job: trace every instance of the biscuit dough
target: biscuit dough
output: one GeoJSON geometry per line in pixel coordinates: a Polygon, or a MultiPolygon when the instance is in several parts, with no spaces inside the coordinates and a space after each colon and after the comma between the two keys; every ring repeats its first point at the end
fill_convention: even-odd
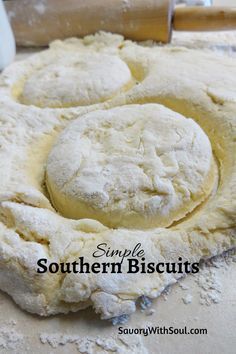
{"type": "Polygon", "coordinates": [[[112,109],[95,111],[76,120],[64,130],[50,154],[47,165],[47,185],[53,205],[63,216],[73,219],[90,218],[95,219],[110,227],[144,228],[165,227],[182,218],[208,196],[211,191],[214,180],[213,162],[211,146],[208,138],[198,125],[192,120],[184,117],[162,106],[154,104],[130,105],[112,109]]]}
{"type": "Polygon", "coordinates": [[[25,104],[33,104],[42,107],[66,107],[84,105],[89,105],[107,100],[116,94],[124,88],[130,86],[132,77],[128,66],[118,57],[110,55],[93,53],[93,55],[76,53],[73,56],[66,52],[63,57],[56,58],[56,60],[33,73],[26,81],[24,85],[23,91],[20,97],[21,102],[25,104]]]}
{"type": "MultiPolygon", "coordinates": [[[[82,39],[72,39],[52,43],[49,49],[24,61],[13,64],[2,73],[0,80],[0,229],[0,288],[11,296],[25,310],[45,316],[77,310],[91,306],[105,319],[135,312],[137,297],[144,295],[155,298],[169,285],[176,282],[178,274],[63,274],[36,274],[38,258],[47,258],[49,262],[72,262],[82,255],[86,261],[94,262],[92,254],[99,243],[106,242],[113,249],[131,249],[140,242],[145,251],[146,262],[177,262],[179,257],[192,262],[211,257],[235,246],[236,222],[236,113],[236,68],[235,59],[225,55],[180,47],[159,47],[151,43],[137,44],[124,40],[121,36],[102,33],[82,39]],[[209,189],[204,195],[204,201],[197,197],[198,207],[194,210],[189,206],[188,215],[169,227],[158,227],[147,229],[124,228],[118,226],[113,230],[93,218],[76,220],[63,216],[53,208],[46,186],[46,171],[60,134],[65,135],[74,123],[77,129],[78,121],[85,122],[87,113],[99,110],[107,111],[116,107],[147,103],[163,105],[184,116],[187,122],[193,122],[185,141],[189,139],[194,130],[201,135],[205,144],[206,164],[197,183],[195,173],[189,185],[199,191],[207,185],[206,175],[209,170],[210,148],[208,137],[217,166],[219,181],[208,198],[213,182],[209,178],[209,189]],[[78,81],[62,86],[60,78],[41,81],[40,76],[46,77],[47,67],[66,56],[88,58],[88,63],[96,55],[104,55],[114,58],[114,65],[108,69],[109,75],[100,75],[95,62],[94,72],[101,78],[101,86],[96,77],[89,78],[90,64],[85,63],[88,82],[79,82],[82,73],[78,73],[78,81]],[[83,89],[91,93],[84,98],[83,89]]],[[[65,70],[73,76],[74,63],[65,70]]],[[[196,144],[201,157],[202,148],[196,138],[196,144]]],[[[75,143],[73,152],[74,157],[78,151],[75,143]]],[[[196,172],[200,166],[196,164],[192,170],[196,172]]],[[[185,167],[192,164],[187,159],[185,167]]],[[[72,165],[79,162],[71,159],[72,165]]],[[[180,181],[187,181],[186,175],[180,181]]],[[[158,106],[160,110],[171,112],[158,106]]],[[[184,155],[189,156],[184,148],[184,155]]]]}

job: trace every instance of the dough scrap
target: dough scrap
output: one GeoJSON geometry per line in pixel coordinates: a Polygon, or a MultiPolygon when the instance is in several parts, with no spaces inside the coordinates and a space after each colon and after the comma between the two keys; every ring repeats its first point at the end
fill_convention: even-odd
{"type": "Polygon", "coordinates": [[[90,113],[74,121],[64,130],[50,154],[47,165],[46,176],[47,185],[53,205],[60,214],[68,218],[75,219],[88,218],[95,219],[110,227],[144,228],[161,227],[169,227],[173,222],[182,218],[208,197],[213,187],[214,175],[212,152],[209,140],[205,134],[195,122],[157,104],[129,105],[105,111],[101,110],[90,113]]]}
{"type": "MultiPolygon", "coordinates": [[[[91,306],[106,319],[135,312],[137,298],[143,295],[154,298],[160,295],[167,285],[173,284],[180,275],[176,274],[86,274],[52,274],[48,273],[38,276],[36,269],[38,259],[47,257],[48,261],[59,262],[76,261],[82,254],[88,262],[95,262],[92,253],[100,242],[107,242],[112,249],[131,249],[140,242],[145,251],[146,262],[177,262],[179,257],[194,263],[221,253],[235,246],[236,232],[236,118],[236,72],[235,57],[220,53],[172,46],[160,47],[152,43],[138,44],[123,40],[122,36],[102,33],[82,39],[71,39],[52,43],[49,49],[20,62],[15,63],[5,70],[0,77],[0,277],[0,289],[8,293],[24,310],[44,316],[60,313],[66,313],[91,306]],[[125,105],[158,103],[186,117],[192,118],[203,130],[210,140],[219,171],[219,182],[211,196],[186,218],[168,228],[156,228],[145,230],[139,230],[123,228],[111,229],[92,219],[71,220],[58,214],[51,204],[45,185],[45,172],[48,157],[60,133],[73,121],[92,111],[110,109],[125,105]],[[115,56],[128,65],[136,84],[125,90],[124,87],[105,101],[87,105],[63,108],[50,108],[21,104],[20,99],[26,80],[36,71],[68,53],[72,55],[89,55],[91,59],[95,54],[115,56]]],[[[115,256],[108,261],[116,261],[115,256]]]]}

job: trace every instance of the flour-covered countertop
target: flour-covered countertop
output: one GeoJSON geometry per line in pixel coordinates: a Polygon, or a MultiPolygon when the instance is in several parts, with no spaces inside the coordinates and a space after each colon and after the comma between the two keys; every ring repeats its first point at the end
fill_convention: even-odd
{"type": "Polygon", "coordinates": [[[8,296],[0,293],[0,352],[5,353],[32,353],[36,354],[41,353],[84,353],[93,354],[98,353],[103,354],[107,353],[158,354],[182,354],[183,352],[195,354],[203,353],[208,354],[234,354],[236,345],[235,325],[236,315],[236,289],[234,282],[236,275],[236,267],[235,256],[222,257],[209,266],[205,266],[199,275],[187,277],[173,287],[165,294],[152,303],[150,308],[144,309],[145,301],[139,311],[135,313],[129,322],[122,324],[123,328],[137,329],[148,327],[164,327],[185,328],[207,329],[208,335],[151,335],[147,336],[139,335],[119,335],[118,330],[119,326],[113,326],[109,323],[99,320],[91,310],[85,310],[75,314],[57,316],[49,318],[41,318],[29,314],[19,309],[8,296]]]}

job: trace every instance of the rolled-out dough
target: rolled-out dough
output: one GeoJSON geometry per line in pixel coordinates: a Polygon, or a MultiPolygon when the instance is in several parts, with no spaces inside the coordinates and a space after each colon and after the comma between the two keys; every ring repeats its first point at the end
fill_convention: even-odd
{"type": "MultiPolygon", "coordinates": [[[[91,306],[106,319],[125,314],[132,314],[135,310],[137,297],[144,295],[154,298],[158,296],[166,286],[175,282],[179,274],[82,274],[44,274],[39,276],[36,271],[38,258],[47,258],[49,262],[71,262],[83,255],[86,261],[93,262],[92,254],[98,243],[108,243],[112,249],[132,249],[137,243],[141,243],[145,251],[146,262],[177,262],[179,257],[192,262],[215,255],[235,246],[236,212],[236,167],[235,160],[236,118],[236,61],[226,56],[178,47],[158,47],[152,43],[138,44],[126,41],[120,36],[102,33],[84,38],[53,42],[49,49],[26,60],[12,65],[0,76],[0,147],[0,288],[12,296],[16,303],[28,311],[46,316],[51,314],[68,312],[91,306]],[[196,185],[196,191],[207,185],[206,175],[210,168],[211,148],[219,173],[219,180],[210,197],[185,218],[169,227],[157,227],[149,229],[121,228],[118,224],[114,230],[91,218],[76,220],[63,216],[53,208],[45,183],[45,175],[48,158],[52,152],[60,134],[81,119],[81,124],[86,121],[85,114],[90,113],[89,117],[98,115],[97,110],[112,110],[116,107],[134,104],[144,105],[148,103],[163,105],[172,110],[171,115],[182,114],[191,126],[184,141],[188,141],[194,131],[202,136],[203,146],[196,137],[196,142],[200,156],[206,156],[206,165],[196,163],[193,167],[193,177],[189,184],[194,187],[196,180],[196,171],[202,168],[201,177],[196,185]],[[85,81],[70,80],[62,89],[61,80],[48,77],[48,82],[40,79],[57,58],[67,56],[87,57],[89,62],[84,64],[88,74],[80,73],[85,81]],[[101,79],[101,83],[89,76],[90,64],[97,55],[112,57],[113,65],[107,67],[109,75],[101,75],[96,62],[94,71],[101,79]],[[90,92],[85,100],[81,87],[90,92]],[[51,84],[53,88],[53,97],[48,97],[51,84]],[[27,102],[22,98],[27,96],[27,102]]],[[[187,158],[182,172],[191,164],[185,146],[183,154],[187,158]]],[[[67,69],[73,77],[74,65],[67,69]]],[[[75,156],[78,151],[76,143],[73,152],[75,156]]],[[[160,150],[163,146],[164,137],[160,130],[162,140],[160,150]]],[[[189,178],[185,175],[180,178],[186,182],[189,178]]],[[[72,159],[71,164],[79,162],[72,159]]],[[[160,110],[168,111],[158,106],[160,110]]]]}

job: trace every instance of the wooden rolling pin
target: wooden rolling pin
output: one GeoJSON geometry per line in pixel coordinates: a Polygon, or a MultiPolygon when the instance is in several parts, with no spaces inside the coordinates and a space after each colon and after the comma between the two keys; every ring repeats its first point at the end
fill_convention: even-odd
{"type": "Polygon", "coordinates": [[[29,46],[43,46],[55,39],[62,39],[75,36],[80,37],[102,30],[121,34],[128,38],[135,40],[146,40],[150,39],[166,43],[171,40],[172,29],[180,31],[212,31],[236,29],[236,8],[204,7],[177,7],[174,9],[174,0],[42,0],[14,0],[5,2],[6,7],[18,45],[29,46]]]}

